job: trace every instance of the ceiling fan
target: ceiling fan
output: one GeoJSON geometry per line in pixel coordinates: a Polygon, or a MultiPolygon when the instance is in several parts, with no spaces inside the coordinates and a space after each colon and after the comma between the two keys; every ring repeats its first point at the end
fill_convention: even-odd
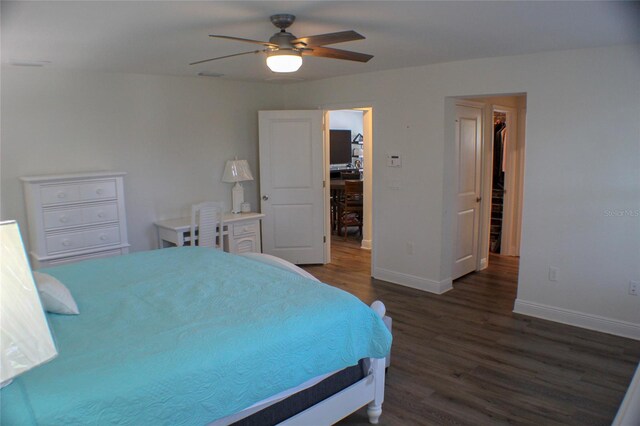
{"type": "Polygon", "coordinates": [[[188,64],[193,65],[231,57],[263,52],[267,54],[267,66],[274,72],[296,72],[302,64],[302,55],[365,62],[369,61],[374,56],[361,53],[325,47],[326,45],[365,39],[365,37],[352,30],[302,37],[298,38],[285,30],[295,22],[295,16],[290,14],[275,14],[270,17],[271,22],[280,30],[271,37],[268,42],[222,35],[210,35],[210,37],[246,42],[264,46],[264,49],[245,52],[198,61],[188,64]]]}

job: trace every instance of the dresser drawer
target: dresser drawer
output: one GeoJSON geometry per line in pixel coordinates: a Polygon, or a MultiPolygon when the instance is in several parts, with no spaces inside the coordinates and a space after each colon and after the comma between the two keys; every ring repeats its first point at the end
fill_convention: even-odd
{"type": "Polygon", "coordinates": [[[44,226],[46,230],[49,230],[86,224],[94,224],[106,222],[113,222],[118,220],[118,209],[116,203],[111,203],[88,207],[78,207],[63,209],[45,210],[43,214],[44,218],[44,226]]]}
{"type": "Polygon", "coordinates": [[[107,180],[105,181],[101,181],[83,184],[81,184],[79,189],[80,195],[80,199],[83,201],[87,201],[103,199],[115,198],[117,193],[116,190],[116,184],[114,180],[107,180]]]}
{"type": "Polygon", "coordinates": [[[259,222],[257,221],[243,224],[235,224],[233,227],[233,235],[236,236],[250,234],[254,234],[259,232],[259,222]]]}
{"type": "Polygon", "coordinates": [[[43,215],[44,221],[44,226],[46,230],[64,227],[80,225],[83,223],[83,213],[81,208],[73,208],[75,209],[53,210],[45,211],[43,215]]]}
{"type": "Polygon", "coordinates": [[[78,185],[53,185],[51,186],[42,186],[40,190],[42,204],[45,205],[74,202],[80,200],[80,191],[78,185]]]}
{"type": "Polygon", "coordinates": [[[237,254],[245,253],[258,252],[256,239],[252,236],[249,237],[239,238],[235,241],[235,248],[234,252],[237,254]]]}
{"type": "Polygon", "coordinates": [[[92,247],[106,245],[116,244],[120,242],[120,231],[118,226],[114,226],[116,227],[104,228],[84,232],[84,240],[87,247],[92,247]]]}
{"type": "Polygon", "coordinates": [[[91,224],[105,222],[118,221],[118,212],[117,205],[114,203],[110,204],[106,204],[97,206],[87,207],[82,209],[83,222],[87,224],[91,224]]]}
{"type": "Polygon", "coordinates": [[[66,251],[77,250],[83,248],[85,244],[84,236],[83,232],[72,232],[68,233],[57,234],[46,237],[46,243],[47,251],[49,254],[66,251]]]}
{"type": "Polygon", "coordinates": [[[112,227],[101,228],[83,231],[79,231],[60,233],[51,235],[46,238],[46,245],[48,254],[52,254],[60,252],[79,250],[88,247],[93,247],[111,245],[120,243],[120,229],[117,225],[112,227]]]}
{"type": "Polygon", "coordinates": [[[41,193],[42,204],[46,205],[84,201],[91,201],[116,198],[117,193],[115,180],[105,180],[96,182],[60,185],[42,186],[41,193]]]}

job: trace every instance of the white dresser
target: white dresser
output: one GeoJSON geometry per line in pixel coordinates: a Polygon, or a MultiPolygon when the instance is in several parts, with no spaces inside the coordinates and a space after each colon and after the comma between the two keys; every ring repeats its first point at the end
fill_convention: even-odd
{"type": "Polygon", "coordinates": [[[128,253],[128,244],[123,186],[124,172],[96,172],[74,174],[22,177],[23,182],[28,223],[31,262],[34,269],[92,258],[105,257],[128,253]]]}

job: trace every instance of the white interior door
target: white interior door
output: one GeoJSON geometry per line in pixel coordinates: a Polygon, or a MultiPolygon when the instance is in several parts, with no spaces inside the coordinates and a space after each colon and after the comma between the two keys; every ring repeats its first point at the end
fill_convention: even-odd
{"type": "Polygon", "coordinates": [[[481,186],[482,112],[480,108],[456,105],[456,161],[457,171],[456,206],[454,222],[454,246],[453,250],[454,258],[452,272],[452,280],[476,270],[477,266],[481,186]]]}
{"type": "Polygon", "coordinates": [[[325,263],[323,176],[323,135],[322,120],[323,112],[319,110],[304,110],[300,111],[259,111],[259,151],[260,173],[261,211],[266,216],[263,220],[262,237],[263,251],[296,264],[318,264],[325,263]]]}

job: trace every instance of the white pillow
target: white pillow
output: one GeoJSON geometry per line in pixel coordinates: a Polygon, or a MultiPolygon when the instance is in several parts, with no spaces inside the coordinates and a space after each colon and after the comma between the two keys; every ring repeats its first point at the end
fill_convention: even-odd
{"type": "Polygon", "coordinates": [[[41,301],[45,310],[52,313],[71,315],[77,315],[79,312],[77,305],[70,292],[61,282],[52,276],[47,274],[33,271],[33,274],[40,296],[41,301]]]}

